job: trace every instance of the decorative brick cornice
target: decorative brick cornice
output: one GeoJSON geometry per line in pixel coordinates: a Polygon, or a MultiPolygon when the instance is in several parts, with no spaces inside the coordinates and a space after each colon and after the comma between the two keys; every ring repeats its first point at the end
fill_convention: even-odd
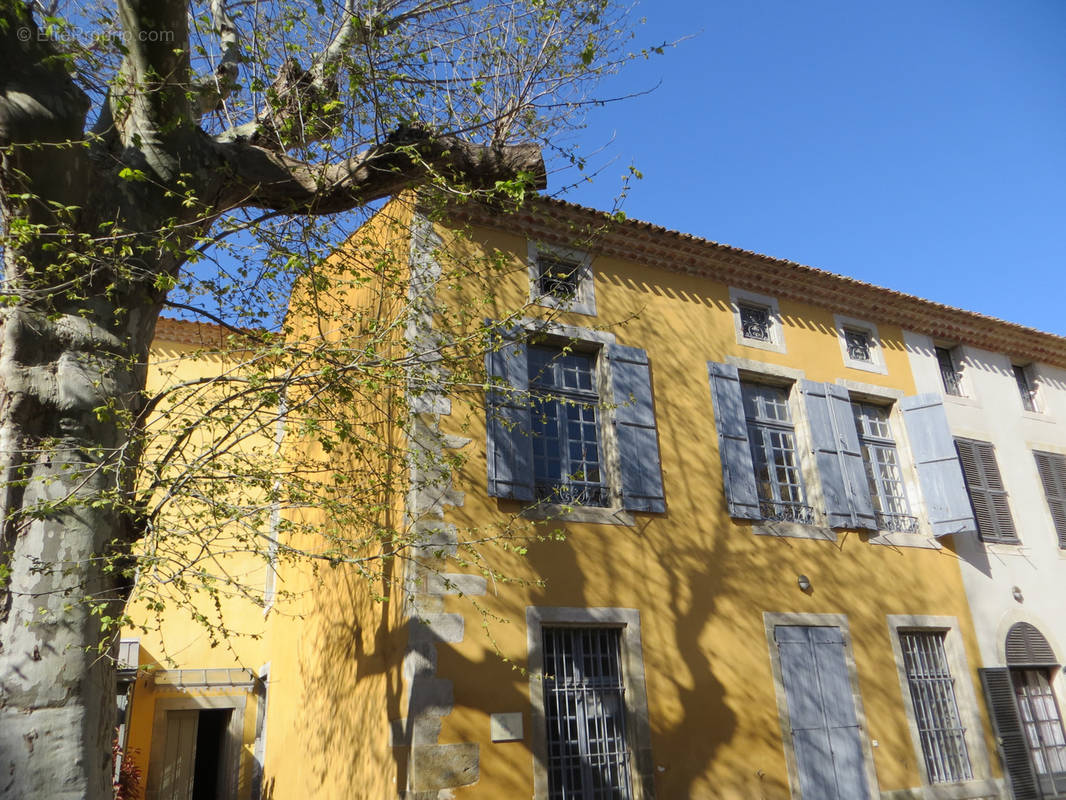
{"type": "Polygon", "coordinates": [[[164,343],[173,343],[206,347],[217,347],[222,344],[226,333],[222,327],[213,324],[181,320],[164,317],[160,317],[156,325],[154,343],[158,345],[164,343]]]}
{"type": "Polygon", "coordinates": [[[620,220],[607,213],[559,200],[538,198],[514,213],[499,213],[485,206],[471,203],[457,208],[454,215],[458,220],[564,245],[587,241],[594,252],[674,272],[698,276],[729,285],[815,305],[833,311],[889,324],[951,342],[970,345],[1025,361],[1036,361],[1066,368],[1066,338],[974,312],[968,311],[804,265],[721,244],[639,220],[620,220]]]}

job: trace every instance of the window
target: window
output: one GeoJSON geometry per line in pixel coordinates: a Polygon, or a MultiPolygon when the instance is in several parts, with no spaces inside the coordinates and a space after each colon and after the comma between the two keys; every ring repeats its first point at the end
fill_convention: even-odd
{"type": "Polygon", "coordinates": [[[537,344],[526,343],[530,334],[522,327],[500,333],[486,354],[486,461],[489,496],[531,504],[522,512],[533,517],[558,517],[607,524],[632,524],[632,518],[619,511],[662,512],[666,510],[655,420],[651,367],[645,350],[616,344],[613,335],[558,324],[529,322],[538,326],[537,344]]]}
{"type": "Polygon", "coordinates": [[[782,353],[786,352],[782,322],[777,300],[772,297],[732,287],[729,292],[737,343],[743,346],[782,353]]]}
{"type": "Polygon", "coordinates": [[[739,305],[739,311],[743,338],[766,342],[771,341],[771,313],[770,308],[743,303],[739,305]]]}
{"type": "Polygon", "coordinates": [[[1056,791],[1066,788],[1066,740],[1057,703],[1049,682],[1049,671],[1045,669],[1012,669],[1011,674],[1019,714],[1029,749],[1033,766],[1042,783],[1057,783],[1051,790],[1056,791]]]}
{"type": "Polygon", "coordinates": [[[866,321],[840,315],[834,315],[837,334],[845,366],[854,369],[883,374],[887,373],[883,351],[876,325],[866,321]]]}
{"type": "Polygon", "coordinates": [[[888,407],[862,402],[852,402],[852,409],[865,469],[866,476],[879,530],[902,532],[913,532],[917,530],[917,518],[911,515],[905,491],[899,456],[890,426],[888,407]]]}
{"type": "Polygon", "coordinates": [[[536,800],[646,800],[654,795],[654,769],[642,654],[640,612],[636,609],[609,607],[526,607],[530,703],[532,707],[530,740],[533,751],[533,795],[536,800]]]}
{"type": "Polygon", "coordinates": [[[844,328],[844,337],[849,359],[862,362],[872,362],[872,351],[869,331],[852,328],[844,328]]]}
{"type": "Polygon", "coordinates": [[[761,515],[763,519],[786,521],[813,524],[813,509],[807,504],[803,481],[797,456],[796,437],[789,407],[788,391],[781,387],[745,382],[741,382],[741,388],[761,515]]]}
{"type": "Polygon", "coordinates": [[[945,632],[912,631],[899,633],[905,672],[928,776],[930,783],[967,781],[973,777],[965,739],[965,729],[962,724],[956,699],[954,684],[944,646],[945,632]]]}
{"type": "Polygon", "coordinates": [[[564,628],[544,627],[542,631],[544,660],[543,692],[548,742],[549,797],[553,800],[597,800],[604,798],[627,800],[632,797],[626,732],[624,694],[620,652],[621,632],[619,628],[564,628]]]}
{"type": "Polygon", "coordinates": [[[537,265],[538,272],[537,281],[537,287],[542,295],[554,297],[559,300],[568,300],[573,298],[577,291],[580,278],[581,262],[546,253],[538,254],[537,265]]]}
{"type": "Polygon", "coordinates": [[[571,352],[558,348],[531,346],[527,349],[530,392],[535,499],[555,503],[589,506],[607,506],[609,499],[601,468],[602,456],[599,427],[599,397],[595,382],[595,354],[571,352]]]}
{"type": "Polygon", "coordinates": [[[958,438],[955,443],[980,536],[983,541],[1017,544],[1019,541],[1010,510],[1007,493],[998,466],[993,445],[987,442],[958,438]]]}
{"type": "Polygon", "coordinates": [[[528,246],[528,268],[530,283],[530,300],[534,303],[584,314],[596,315],[590,255],[580,250],[542,243],[530,242],[528,246]]]}
{"type": "Polygon", "coordinates": [[[964,396],[962,388],[961,376],[952,350],[946,347],[935,347],[935,352],[940,372],[943,387],[946,394],[959,397],[964,396]]]}
{"type": "Polygon", "coordinates": [[[1035,451],[1034,454],[1058,539],[1060,548],[1066,548],[1066,456],[1060,454],[1035,451]]]}
{"type": "Polygon", "coordinates": [[[1020,365],[1013,365],[1012,369],[1019,392],[1022,404],[1024,410],[1030,412],[1039,412],[1036,400],[1036,389],[1030,377],[1030,372],[1028,368],[1020,365]]]}

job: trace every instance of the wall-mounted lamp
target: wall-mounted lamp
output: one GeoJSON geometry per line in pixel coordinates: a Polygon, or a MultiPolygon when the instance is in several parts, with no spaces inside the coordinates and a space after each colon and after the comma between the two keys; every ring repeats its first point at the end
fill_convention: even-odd
{"type": "Polygon", "coordinates": [[[1013,586],[1011,591],[1013,599],[1018,603],[1022,603],[1024,599],[1023,593],[1018,585],[1013,586]]]}
{"type": "Polygon", "coordinates": [[[804,574],[799,574],[797,580],[797,584],[801,591],[806,592],[811,589],[811,582],[809,578],[804,574]]]}

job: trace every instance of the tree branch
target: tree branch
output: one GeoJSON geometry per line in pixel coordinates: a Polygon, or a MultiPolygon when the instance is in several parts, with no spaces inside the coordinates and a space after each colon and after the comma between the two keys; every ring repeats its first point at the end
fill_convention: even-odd
{"type": "Polygon", "coordinates": [[[210,7],[214,31],[219,37],[222,55],[213,75],[201,77],[192,84],[198,100],[197,118],[207,113],[218,109],[223,101],[228,98],[237,84],[241,58],[240,35],[235,23],[226,10],[225,0],[211,0],[210,7]]]}
{"type": "Polygon", "coordinates": [[[311,214],[337,213],[379,199],[395,195],[436,172],[477,189],[491,188],[498,182],[526,176],[535,189],[546,187],[546,171],[540,151],[536,145],[490,146],[475,144],[450,136],[436,136],[422,129],[403,129],[393,134],[386,142],[345,161],[333,164],[309,164],[281,153],[240,141],[217,145],[227,170],[220,208],[255,207],[311,214]]]}
{"type": "Polygon", "coordinates": [[[72,81],[54,44],[41,33],[30,9],[18,0],[0,2],[0,146],[16,143],[58,142],[81,139],[90,103],[88,97],[72,81]]]}
{"type": "Polygon", "coordinates": [[[140,135],[167,130],[191,121],[192,113],[187,98],[190,68],[188,41],[188,0],[117,0],[119,16],[126,34],[124,42],[126,48],[123,69],[128,86],[124,91],[131,100],[128,113],[136,122],[130,129],[140,135]]]}

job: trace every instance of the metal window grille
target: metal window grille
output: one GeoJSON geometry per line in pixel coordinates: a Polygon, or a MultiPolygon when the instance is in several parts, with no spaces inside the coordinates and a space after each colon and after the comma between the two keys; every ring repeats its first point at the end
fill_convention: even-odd
{"type": "Polygon", "coordinates": [[[943,347],[936,347],[935,351],[945,392],[949,395],[958,396],[963,396],[961,385],[961,377],[956,367],[951,350],[943,347]]]}
{"type": "Polygon", "coordinates": [[[1031,412],[1037,412],[1038,410],[1035,398],[1035,390],[1030,381],[1026,368],[1019,365],[1013,365],[1013,372],[1018,388],[1024,410],[1031,412]]]}
{"type": "Polygon", "coordinates": [[[1045,793],[1057,796],[1066,789],[1066,740],[1057,703],[1049,682],[1047,671],[1042,669],[1013,669],[1011,673],[1018,709],[1033,765],[1045,793]]]}
{"type": "Polygon", "coordinates": [[[851,360],[868,362],[872,361],[870,333],[864,330],[845,328],[844,335],[848,356],[851,360]]]}
{"type": "Polygon", "coordinates": [[[805,490],[797,455],[795,433],[790,414],[787,391],[783,388],[758,384],[742,383],[742,390],[761,513],[764,519],[799,522],[810,525],[813,521],[813,509],[806,503],[805,490]]]}
{"type": "Polygon", "coordinates": [[[609,494],[603,480],[599,431],[599,399],[595,384],[594,371],[595,356],[587,353],[566,352],[557,348],[529,347],[528,362],[531,396],[532,435],[534,482],[538,499],[555,503],[594,506],[608,506],[609,494]]]}
{"type": "Polygon", "coordinates": [[[544,649],[544,700],[548,739],[549,797],[553,800],[627,800],[631,799],[630,760],[626,739],[624,689],[620,657],[621,631],[616,628],[546,628],[542,629],[544,649]]]}
{"type": "Polygon", "coordinates": [[[539,252],[537,259],[538,288],[541,294],[564,300],[572,299],[577,293],[581,276],[581,262],[539,252]]]}
{"type": "Polygon", "coordinates": [[[909,632],[900,634],[905,669],[914,709],[922,749],[930,782],[935,783],[968,780],[973,777],[965,739],[965,729],[962,725],[954,690],[954,680],[950,672],[944,647],[945,634],[941,632],[909,632]]]}
{"type": "Polygon", "coordinates": [[[768,308],[754,305],[740,304],[739,311],[743,338],[767,342],[771,340],[770,330],[771,326],[770,312],[768,308]]]}
{"type": "Polygon", "coordinates": [[[870,492],[880,530],[904,532],[913,532],[917,530],[917,518],[911,515],[897,449],[892,435],[887,408],[872,404],[856,402],[852,406],[870,492]]]}

